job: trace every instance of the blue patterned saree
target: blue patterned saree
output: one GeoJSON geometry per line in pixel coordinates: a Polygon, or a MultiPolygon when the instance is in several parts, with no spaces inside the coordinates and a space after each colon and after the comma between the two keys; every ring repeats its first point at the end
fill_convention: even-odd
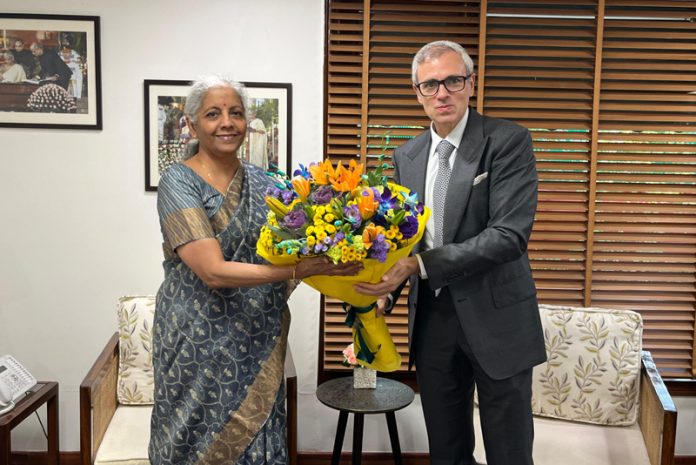
{"type": "Polygon", "coordinates": [[[175,164],[164,173],[158,188],[158,209],[164,240],[164,281],[157,294],[154,327],[154,351],[155,402],[151,421],[150,460],[153,465],[176,464],[287,464],[284,379],[283,372],[290,316],[286,301],[287,284],[283,282],[247,288],[210,289],[176,255],[175,248],[195,239],[217,238],[226,260],[251,263],[263,263],[254,251],[259,229],[266,219],[265,190],[271,181],[261,169],[248,164],[241,166],[224,196],[184,164],[175,164]]]}

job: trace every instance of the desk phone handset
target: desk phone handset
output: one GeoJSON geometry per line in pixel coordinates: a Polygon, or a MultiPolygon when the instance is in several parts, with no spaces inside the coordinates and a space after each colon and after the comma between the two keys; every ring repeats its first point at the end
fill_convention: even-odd
{"type": "Polygon", "coordinates": [[[9,355],[0,357],[0,416],[14,408],[14,402],[26,393],[30,389],[37,384],[37,380],[13,357],[9,355]]]}

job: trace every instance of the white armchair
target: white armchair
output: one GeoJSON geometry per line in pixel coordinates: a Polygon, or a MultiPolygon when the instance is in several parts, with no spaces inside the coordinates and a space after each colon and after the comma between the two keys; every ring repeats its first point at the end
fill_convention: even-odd
{"type": "MultiPolygon", "coordinates": [[[[535,433],[534,454],[535,465],[673,465],[677,412],[671,398],[653,362],[649,352],[641,351],[642,321],[638,313],[632,311],[540,305],[540,314],[544,331],[548,361],[534,369],[533,388],[533,403],[535,433]]],[[[485,463],[481,432],[478,424],[476,460],[485,463]]]]}
{"type": "MultiPolygon", "coordinates": [[[[154,307],[154,296],[128,296],[119,299],[118,306],[119,331],[114,333],[80,385],[80,429],[81,465],[127,465],[149,465],[147,450],[150,436],[150,419],[153,403],[153,377],[151,348],[154,307]]],[[[297,464],[297,380],[292,357],[288,348],[285,366],[287,398],[288,443],[290,464],[297,464]]]]}

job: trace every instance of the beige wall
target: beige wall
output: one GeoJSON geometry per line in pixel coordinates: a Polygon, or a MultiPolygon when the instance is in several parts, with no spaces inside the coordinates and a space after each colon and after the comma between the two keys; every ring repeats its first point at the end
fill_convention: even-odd
{"type": "MultiPolygon", "coordinates": [[[[104,0],[57,2],[52,0],[0,1],[1,12],[89,15],[100,16],[103,108],[103,131],[0,128],[0,211],[3,215],[0,231],[0,354],[11,353],[39,379],[60,381],[60,411],[61,451],[79,450],[79,384],[116,325],[115,302],[123,294],[155,293],[162,279],[160,233],[157,219],[155,194],[144,192],[143,79],[190,79],[206,73],[227,73],[242,81],[285,82],[293,84],[292,139],[293,162],[306,164],[322,158],[324,1],[320,0],[294,0],[286,3],[273,0],[192,2],[177,0],[104,0]]],[[[301,403],[299,440],[301,449],[330,451],[337,416],[315,400],[319,305],[317,293],[303,286],[293,296],[291,342],[297,363],[301,403]]],[[[19,450],[41,450],[45,443],[38,420],[30,417],[13,434],[13,448],[19,450]]],[[[403,428],[404,450],[425,450],[420,412],[413,406],[409,426],[403,428]]],[[[373,431],[367,422],[366,450],[390,450],[386,429],[382,418],[373,431]]]]}

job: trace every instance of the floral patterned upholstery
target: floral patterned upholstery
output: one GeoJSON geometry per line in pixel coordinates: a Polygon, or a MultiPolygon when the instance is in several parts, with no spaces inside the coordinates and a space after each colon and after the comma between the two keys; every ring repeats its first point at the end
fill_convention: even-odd
{"type": "Polygon", "coordinates": [[[534,368],[532,405],[534,414],[542,416],[603,425],[631,425],[637,421],[641,359],[642,320],[640,315],[634,311],[540,305],[540,312],[548,358],[547,362],[534,368]]]}
{"type": "Polygon", "coordinates": [[[145,295],[141,296],[126,296],[119,298],[117,307],[119,338],[119,366],[117,384],[117,392],[118,402],[123,405],[144,405],[153,404],[154,380],[152,361],[152,331],[155,306],[155,299],[153,295],[145,295]]]}

